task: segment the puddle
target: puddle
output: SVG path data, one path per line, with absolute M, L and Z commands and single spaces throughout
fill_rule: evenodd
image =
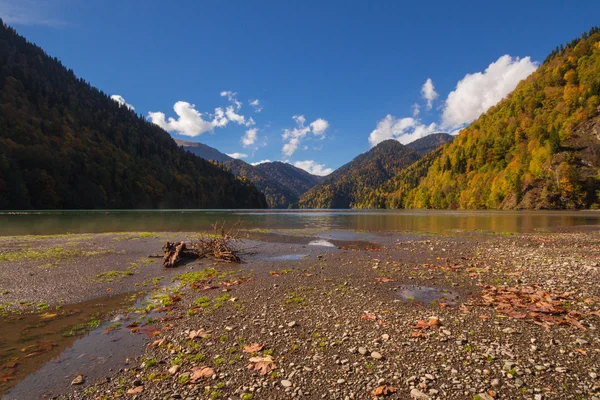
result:
M 429 305 L 432 303 L 445 303 L 449 305 L 455 305 L 459 297 L 458 293 L 454 291 L 437 287 L 432 287 L 412 285 L 407 285 L 405 286 L 401 286 L 396 293 L 402 299 L 408 302 L 413 302 L 420 303 L 424 305 Z
M 286 255 L 281 255 L 263 258 L 266 260 L 273 261 L 296 261 L 305 259 L 309 255 L 307 254 L 284 254 Z
M 314 240 L 309 242 L 308 245 L 311 246 L 333 247 L 337 247 L 334 244 L 326 240 L 320 239 L 318 240 Z
M 14 316 L 1 321 L 0 352 L 0 392 L 2 400 L 25 399 L 36 399 L 53 396 L 68 391 L 72 380 L 79 374 L 85 374 L 86 383 L 95 382 L 109 374 L 110 369 L 117 370 L 126 366 L 126 359 L 140 354 L 145 346 L 150 329 L 142 326 L 150 318 L 159 316 L 159 312 L 118 314 L 105 318 L 118 310 L 123 310 L 132 305 L 137 308 L 141 308 L 143 303 L 148 300 L 149 296 L 141 298 L 143 293 L 137 292 L 101 298 L 77 304 L 71 304 L 59 310 L 51 308 L 45 313 Z M 137 323 L 141 327 L 136 329 L 126 325 Z M 86 333 L 81 333 L 86 327 L 94 329 Z

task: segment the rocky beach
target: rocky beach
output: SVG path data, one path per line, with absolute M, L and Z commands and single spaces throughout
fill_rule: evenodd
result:
M 600 399 L 600 338 L 598 332 L 600 317 L 600 232 L 591 228 L 569 231 L 516 234 L 458 232 L 442 235 L 397 232 L 243 231 L 243 239 L 233 242 L 243 261 L 239 265 L 206 258 L 165 270 L 158 255 L 165 240 L 193 240 L 203 234 L 138 233 L 3 237 L 0 256 L 3 326 L 0 342 L 0 386 L 6 399 L 47 398 L 72 399 L 282 399 L 295 398 L 318 399 Z M 70 358 L 87 359 L 75 367 L 60 369 L 64 352 L 91 336 L 110 344 L 106 359 L 84 352 Z M 64 318 L 83 313 L 90 326 L 65 337 L 70 321 Z M 50 338 L 35 334 L 35 329 L 47 329 Z M 85 314 L 95 301 L 107 303 Z M 72 304 L 85 304 L 76 313 Z

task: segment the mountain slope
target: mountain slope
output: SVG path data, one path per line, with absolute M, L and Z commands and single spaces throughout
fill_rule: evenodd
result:
M 435 133 L 426 136 L 422 138 L 416 140 L 406 145 L 409 148 L 414 151 L 421 156 L 423 156 L 428 153 L 438 148 L 442 145 L 453 140 L 455 136 L 445 133 Z
M 38 47 L 30 43 L 0 21 L 0 209 L 188 208 L 261 208 L 266 206 L 265 196 L 247 181 L 239 180 L 228 172 L 179 148 L 166 132 L 121 106 L 65 68 L 57 59 L 49 57 Z
M 313 175 L 302 169 L 296 167 L 290 164 L 277 161 L 278 162 L 269 162 L 256 165 L 256 168 L 266 176 L 276 181 L 280 184 L 290 189 L 296 196 L 296 202 L 301 196 L 318 183 L 322 179 L 319 176 Z
M 239 177 L 245 177 L 256 185 L 265 195 L 269 208 L 287 208 L 296 206 L 300 196 L 313 186 L 319 181 L 319 177 L 310 174 L 289 164 L 280 162 L 274 162 L 264 163 L 254 166 L 247 163 L 241 160 L 233 160 L 224 164 L 235 175 Z
M 561 49 L 556 49 L 533 74 L 519 84 L 510 95 L 466 128 L 433 159 L 425 160 L 413 168 L 411 177 L 403 174 L 370 194 L 364 206 L 419 208 L 461 208 L 466 209 L 489 208 L 513 209 L 566 208 L 599 208 L 600 202 L 600 30 L 596 28 Z
M 350 208 L 366 194 L 395 175 L 401 170 L 419 159 L 419 155 L 407 147 L 394 140 L 387 140 L 380 143 L 368 152 L 362 154 L 324 178 L 320 183 L 302 196 L 299 203 L 299 208 Z
M 221 152 L 214 148 L 199 142 L 192 142 L 178 139 L 174 139 L 178 146 L 182 147 L 193 154 L 206 160 L 210 160 L 218 162 L 225 162 L 233 160 L 233 158 Z

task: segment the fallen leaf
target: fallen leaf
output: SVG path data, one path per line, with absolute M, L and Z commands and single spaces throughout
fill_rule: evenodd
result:
M 429 329 L 430 327 L 430 326 L 427 321 L 422 320 L 418 320 L 415 325 L 414 328 L 415 329 Z
M 437 318 L 430 318 L 430 320 L 428 322 L 429 327 L 437 327 L 441 326 L 441 324 Z
M 163 345 L 166 341 L 166 337 L 164 337 L 161 339 L 153 341 L 152 346 L 155 347 L 159 347 Z
M 385 396 L 398 392 L 396 388 L 392 386 L 382 385 L 383 386 L 376 387 L 371 393 L 372 397 Z
M 243 351 L 243 352 L 250 353 L 258 352 L 264 348 L 264 345 L 261 345 L 257 343 L 252 343 L 254 344 L 244 346 Z
M 40 315 L 40 317 L 43 319 L 52 319 L 56 317 L 57 317 L 58 314 L 54 313 L 45 313 Z
M 576 348 L 575 351 L 576 352 L 581 354 L 585 356 L 587 355 L 587 351 L 581 348 Z
M 189 336 L 188 334 L 188 339 L 194 339 L 197 337 L 199 337 L 203 339 L 208 338 L 212 335 L 209 334 L 213 331 L 206 331 L 203 329 L 199 329 L 201 330 L 194 330 L 190 331 Z
M 127 390 L 127 394 L 137 394 L 141 393 L 144 389 L 144 387 L 142 386 L 138 386 Z
M 375 281 L 381 283 L 393 282 L 393 279 L 385 277 L 381 278 L 375 278 Z
M 428 336 L 424 333 L 419 331 L 417 332 L 413 332 L 411 333 L 411 337 L 418 338 L 422 337 L 426 337 Z
M 365 320 L 372 321 L 376 319 L 376 317 L 374 313 L 364 312 L 362 316 L 361 315 L 361 319 Z
M 207 378 L 212 377 L 215 373 L 213 369 L 207 366 L 201 366 L 203 367 L 198 367 L 193 369 L 192 371 L 192 375 L 190 377 L 190 382 L 194 383 L 203 378 Z
M 276 365 L 273 360 L 272 356 L 268 355 L 264 357 L 254 357 L 250 358 L 251 364 L 248 365 L 248 369 L 252 369 L 255 371 L 259 371 L 260 375 L 265 375 L 275 369 Z
M 280 274 L 274 271 L 270 271 L 269 274 L 275 277 L 281 276 L 280 275 Z

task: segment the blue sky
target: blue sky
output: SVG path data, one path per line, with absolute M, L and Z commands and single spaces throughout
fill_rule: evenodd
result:
M 503 2 L 459 1 L 404 2 L 396 1 L 186 1 L 169 2 L 128 0 L 0 0 L 0 16 L 29 40 L 33 41 L 89 82 L 109 94 L 122 96 L 137 112 L 170 130 L 174 137 L 205 143 L 227 153 L 246 154 L 245 161 L 287 160 L 319 174 L 337 168 L 385 138 L 395 138 L 404 143 L 434 131 L 455 132 L 509 92 L 519 80 L 531 73 L 552 49 L 600 23 L 600 1 L 507 1 Z

